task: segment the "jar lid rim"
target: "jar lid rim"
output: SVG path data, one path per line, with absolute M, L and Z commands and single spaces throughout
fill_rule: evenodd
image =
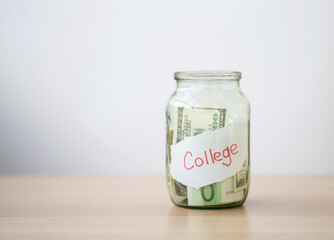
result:
M 241 72 L 233 71 L 182 71 L 178 72 L 175 72 L 174 75 L 175 80 L 237 80 L 241 79 Z

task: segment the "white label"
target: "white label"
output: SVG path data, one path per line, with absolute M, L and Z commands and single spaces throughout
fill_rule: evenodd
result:
M 170 171 L 173 178 L 183 184 L 197 189 L 210 184 L 221 181 L 236 174 L 241 168 L 245 160 L 248 156 L 248 135 L 247 131 L 248 121 L 237 117 L 234 122 L 226 127 L 212 131 L 205 132 L 196 136 L 186 138 L 182 141 L 171 146 L 171 160 Z

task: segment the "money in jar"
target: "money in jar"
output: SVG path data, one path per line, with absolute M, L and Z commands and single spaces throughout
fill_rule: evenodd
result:
M 166 165 L 167 187 L 171 201 L 178 206 L 197 208 L 224 208 L 242 205 L 246 199 L 250 182 L 250 156 L 249 145 L 250 133 L 249 129 L 250 123 L 250 104 L 240 88 L 239 82 L 241 78 L 241 73 L 232 71 L 192 71 L 190 72 L 176 72 L 174 75 L 177 87 L 169 99 L 166 108 L 166 121 L 167 125 L 166 138 Z

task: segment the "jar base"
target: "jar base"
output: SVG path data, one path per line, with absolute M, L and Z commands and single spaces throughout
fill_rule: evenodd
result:
M 184 205 L 173 202 L 177 207 L 179 207 L 191 209 L 225 209 L 238 207 L 242 205 L 245 201 L 246 199 L 243 200 L 238 202 L 236 202 L 227 204 L 213 205 L 195 206 L 197 205 Z
M 239 201 L 226 204 L 212 205 L 191 205 L 179 203 L 176 202 L 171 199 L 174 205 L 178 207 L 186 208 L 191 209 L 225 209 L 238 207 L 244 205 L 242 204 L 246 201 L 248 194 L 248 189 L 246 189 L 245 196 L 242 200 Z

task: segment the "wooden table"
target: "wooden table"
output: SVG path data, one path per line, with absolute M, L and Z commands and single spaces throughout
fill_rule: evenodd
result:
M 45 240 L 60 239 L 109 239 L 157 239 L 292 239 L 334 239 L 334 176 L 312 177 L 252 177 L 250 193 L 244 206 L 231 209 L 209 210 L 199 210 L 180 208 L 173 205 L 168 198 L 164 176 L 130 177 L 19 177 L 1 176 L 0 181 L 0 240 L 13 239 L 41 239 Z

